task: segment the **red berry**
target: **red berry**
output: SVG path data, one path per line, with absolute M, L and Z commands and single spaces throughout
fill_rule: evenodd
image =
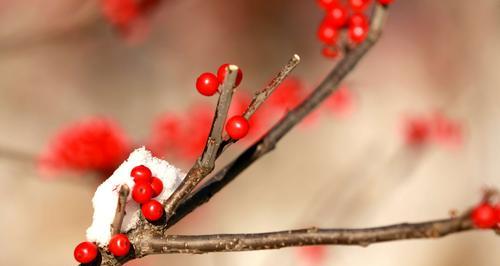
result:
M 196 83 L 196 87 L 199 93 L 205 96 L 211 96 L 215 94 L 218 90 L 219 85 L 220 85 L 218 80 L 216 76 L 214 74 L 210 73 L 207 72 L 200 75 L 197 79 Z
M 82 242 L 75 247 L 74 252 L 74 258 L 80 263 L 85 264 L 93 262 L 96 258 L 98 253 L 98 249 L 96 245 L 90 242 Z
M 217 75 L 219 83 L 221 84 L 224 82 L 226 70 L 229 65 L 227 63 L 220 66 L 217 72 Z M 243 76 L 242 70 L 239 68 L 238 69 L 237 75 L 235 83 L 235 87 L 238 87 L 240 84 L 242 80 Z
M 316 1 L 319 6 L 324 9 L 327 10 L 331 9 L 334 5 L 338 3 L 338 0 L 318 0 Z
M 149 201 L 152 197 L 154 192 L 150 183 L 142 182 L 138 182 L 140 183 L 136 183 L 133 189 L 132 194 L 132 198 L 138 203 L 143 204 Z
M 153 198 L 158 196 L 159 195 L 160 195 L 163 190 L 163 185 L 162 181 L 158 178 L 157 177 L 153 177 L 151 184 L 151 189 L 152 187 L 153 192 L 152 196 Z
M 242 116 L 234 116 L 228 120 L 226 126 L 226 130 L 228 134 L 231 138 L 236 140 L 240 139 L 244 137 L 248 134 L 249 128 L 249 124 L 247 120 Z
M 482 203 L 482 204 L 474 208 L 474 209 L 471 215 L 471 218 L 474 224 L 477 228 L 486 229 L 492 228 L 496 225 L 498 221 L 496 216 L 495 209 L 494 207 L 487 203 Z
M 338 29 L 331 23 L 327 20 L 323 20 L 323 22 L 319 25 L 317 33 L 317 36 L 319 40 L 326 44 L 334 44 L 336 41 L 338 37 Z
M 349 38 L 354 44 L 359 44 L 363 42 L 366 38 L 368 35 L 369 27 L 366 25 L 356 25 L 354 26 L 350 26 L 348 30 Z
M 334 46 L 332 46 L 326 45 L 328 46 L 324 46 L 322 50 L 322 53 L 324 57 L 333 59 L 338 58 L 338 57 L 340 54 L 338 47 Z
M 164 208 L 162 204 L 156 200 L 151 200 L 145 204 L 143 204 L 141 208 L 143 216 L 148 220 L 151 221 L 156 221 L 160 219 L 163 216 L 164 212 Z
M 147 183 L 151 182 L 152 174 L 149 168 L 143 165 L 141 165 L 133 168 L 131 172 L 131 177 L 133 177 L 135 182 L 137 183 L 142 182 L 147 182 Z
M 349 26 L 354 26 L 359 25 L 368 26 L 369 24 L 369 22 L 367 16 L 361 13 L 355 13 L 349 17 Z
M 388 5 L 392 3 L 394 1 L 392 0 L 378 0 L 378 2 L 382 5 Z
M 349 4 L 352 10 L 356 12 L 363 12 L 369 5 L 371 1 L 372 0 L 349 0 Z
M 325 19 L 334 26 L 337 27 L 341 27 L 345 25 L 347 21 L 348 17 L 348 11 L 346 7 L 339 3 L 338 3 L 336 4 L 335 4 L 327 11 Z
M 112 237 L 108 245 L 109 250 L 114 256 L 119 257 L 127 255 L 129 253 L 131 244 L 128 238 L 125 234 L 117 234 Z

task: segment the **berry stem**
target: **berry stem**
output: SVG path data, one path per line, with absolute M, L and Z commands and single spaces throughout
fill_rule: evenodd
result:
M 292 57 L 276 76 L 270 81 L 266 87 L 261 90 L 256 92 L 251 102 L 246 110 L 242 116 L 249 121 L 252 116 L 275 90 L 300 63 L 300 59 L 299 55 L 295 54 Z M 224 136 L 224 140 L 220 146 L 219 151 L 218 149 L 217 157 L 221 155 L 225 149 L 238 140 L 231 139 L 226 133 Z
M 115 235 L 120 233 L 123 221 L 125 214 L 125 209 L 128 196 L 130 194 L 130 190 L 128 186 L 126 185 L 121 185 L 118 194 L 118 201 L 114 219 L 112 224 L 111 227 L 111 235 Z
M 181 201 L 187 197 L 190 193 L 202 179 L 212 172 L 215 167 L 215 161 L 217 158 L 217 152 L 223 140 L 223 132 L 232 98 L 239 69 L 236 65 L 230 65 L 226 68 L 225 79 L 219 87 L 220 93 L 209 137 L 205 145 L 204 151 L 190 170 L 182 182 L 170 197 L 164 202 L 165 211 L 167 219 L 173 214 Z
M 304 118 L 325 100 L 334 92 L 338 89 L 339 85 L 358 63 L 363 57 L 373 46 L 380 37 L 387 12 L 388 7 L 376 4 L 374 10 L 370 27 L 370 31 L 365 41 L 353 49 L 348 51 L 320 85 L 299 105 L 292 110 L 258 141 L 251 146 L 242 153 L 234 160 L 221 169 L 195 191 L 182 203 L 174 217 L 169 217 L 170 222 L 167 227 L 171 226 L 188 214 L 211 199 L 215 194 L 221 190 L 232 181 L 243 171 L 266 154 L 273 150 L 277 142 Z

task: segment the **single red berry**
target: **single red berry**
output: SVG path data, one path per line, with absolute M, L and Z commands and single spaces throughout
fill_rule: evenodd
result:
M 85 264 L 93 262 L 96 258 L 98 253 L 98 249 L 96 245 L 94 243 L 88 242 L 82 242 L 75 247 L 74 252 L 74 258 L 80 263 Z
M 319 6 L 324 9 L 327 10 L 331 9 L 334 5 L 338 3 L 338 0 L 318 0 L 316 1 Z
M 138 182 L 140 183 L 135 183 L 135 185 L 132 192 L 132 198 L 138 203 L 143 204 L 149 201 L 152 197 L 154 192 L 150 183 L 144 182 Z
M 136 183 L 143 182 L 147 182 L 147 183 L 151 182 L 152 174 L 151 170 L 147 167 L 143 165 L 141 165 L 133 168 L 131 172 L 131 175 Z
M 327 20 L 323 20 L 323 22 L 319 25 L 317 33 L 317 36 L 320 41 L 326 44 L 334 44 L 337 40 L 339 32 L 337 28 L 331 23 Z
M 324 57 L 333 59 L 338 58 L 338 57 L 340 54 L 339 48 L 337 46 L 333 46 L 327 45 L 323 47 L 322 52 L 322 53 Z
M 349 0 L 349 5 L 353 11 L 357 12 L 361 12 L 365 11 L 370 4 L 371 0 Z
M 382 5 L 389 5 L 394 1 L 392 0 L 378 0 L 378 2 Z
M 350 26 L 348 30 L 349 39 L 355 44 L 359 44 L 363 42 L 366 38 L 368 35 L 369 27 L 364 25 L 356 25 L 354 26 Z
M 227 63 L 220 66 L 217 72 L 217 75 L 219 83 L 222 84 L 224 81 L 227 67 L 230 65 L 228 64 Z M 238 87 L 240 84 L 242 80 L 243 76 L 242 70 L 239 68 L 238 69 L 237 75 L 235 83 L 235 87 Z
M 129 253 L 131 244 L 128 238 L 125 234 L 117 234 L 112 237 L 108 245 L 109 250 L 114 256 L 119 257 L 127 255 Z
M 355 13 L 349 17 L 349 21 L 348 22 L 349 26 L 358 26 L 356 25 L 368 26 L 369 24 L 369 22 L 367 16 L 361 13 Z
M 153 192 L 152 196 L 153 198 L 158 196 L 159 195 L 160 195 L 163 190 L 163 185 L 162 181 L 158 178 L 157 177 L 153 177 L 151 184 L 151 189 L 152 187 Z
M 492 228 L 496 225 L 498 221 L 496 216 L 495 209 L 494 207 L 487 203 L 482 203 L 482 204 L 474 208 L 474 209 L 471 215 L 471 218 L 474 224 L 477 228 L 486 229 Z
M 249 128 L 249 122 L 242 116 L 232 116 L 227 122 L 226 127 L 226 131 L 231 138 L 236 140 L 244 137 L 248 134 Z
M 205 96 L 211 96 L 215 94 L 218 90 L 219 85 L 220 85 L 218 80 L 216 76 L 214 74 L 210 73 L 207 72 L 200 75 L 197 79 L 196 83 L 196 87 L 199 93 Z
M 337 27 L 341 27 L 345 25 L 348 19 L 348 11 L 346 7 L 339 3 L 336 3 L 327 11 L 325 19 L 334 26 Z
M 164 208 L 162 204 L 156 200 L 151 200 L 144 204 L 143 204 L 141 208 L 143 216 L 148 220 L 151 221 L 156 221 L 160 219 L 163 216 L 164 212 Z

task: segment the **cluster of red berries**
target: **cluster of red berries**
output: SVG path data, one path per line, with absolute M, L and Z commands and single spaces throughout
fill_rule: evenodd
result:
M 471 218 L 475 227 L 482 229 L 491 229 L 496 228 L 500 229 L 500 203 L 495 205 L 488 202 L 483 202 L 474 208 L 471 214 Z
M 147 220 L 152 222 L 157 221 L 164 216 L 164 209 L 161 203 L 151 198 L 159 196 L 163 190 L 163 182 L 158 178 L 153 176 L 151 171 L 148 167 L 141 165 L 133 168 L 131 172 L 131 176 L 134 180 L 135 184 L 132 193 L 132 197 L 137 203 L 141 204 L 141 211 L 143 215 Z M 77 261 L 84 264 L 90 263 L 95 261 L 99 254 L 97 246 L 93 243 L 89 242 L 82 242 L 74 249 L 74 256 Z M 126 234 L 115 234 L 110 240 L 108 247 L 109 251 L 116 257 L 121 257 L 126 255 L 130 252 L 131 244 Z
M 132 197 L 137 203 L 141 204 L 141 210 L 144 217 L 151 222 L 159 220 L 164 214 L 164 209 L 162 205 L 159 201 L 152 199 L 159 195 L 163 190 L 163 185 L 162 181 L 158 178 L 153 176 L 149 168 L 143 165 L 132 168 L 131 175 L 133 178 L 135 183 L 134 187 L 132 191 Z
M 201 95 L 207 96 L 211 96 L 218 92 L 219 86 L 224 82 L 227 71 L 229 64 L 223 64 L 218 68 L 217 75 L 209 72 L 202 73 L 196 80 L 196 88 Z M 250 127 L 249 123 L 247 119 L 240 115 L 236 115 L 230 118 L 229 118 L 226 124 L 226 131 L 229 136 L 233 139 L 237 140 L 243 138 L 248 134 Z M 241 83 L 243 76 L 242 70 L 238 68 L 235 84 L 234 86 L 238 87 Z
M 130 141 L 123 130 L 116 122 L 106 118 L 102 118 L 92 117 L 72 124 L 62 130 L 51 140 L 49 144 L 39 157 L 39 169 L 43 176 L 53 176 L 54 174 L 68 170 L 79 171 L 93 171 L 98 172 L 104 176 L 108 176 L 126 157 L 130 151 Z
M 458 122 L 447 117 L 443 113 L 436 112 L 430 115 L 421 115 L 408 117 L 406 118 L 403 131 L 406 144 L 407 144 L 411 147 L 421 147 L 433 141 L 437 142 L 439 144 L 450 147 L 458 147 L 462 142 L 462 130 L 461 126 Z
M 368 35 L 369 29 L 369 19 L 365 13 L 372 3 L 372 0 L 349 0 L 345 1 L 339 0 L 316 0 L 317 4 L 325 11 L 325 16 L 318 28 L 317 35 L 318 39 L 324 44 L 322 51 L 323 55 L 328 58 L 338 58 L 341 49 L 338 43 L 339 38 L 344 28 L 347 32 L 347 36 L 350 42 L 355 45 L 362 43 Z M 392 0 L 377 0 L 379 4 L 388 5 L 394 1 Z

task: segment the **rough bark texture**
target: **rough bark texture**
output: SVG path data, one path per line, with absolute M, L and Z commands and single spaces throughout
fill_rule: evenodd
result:
M 212 252 L 224 252 L 247 251 L 269 249 L 277 249 L 286 247 L 312 245 L 356 245 L 365 247 L 371 244 L 399 240 L 430 238 L 437 238 L 452 234 L 475 229 L 467 214 L 462 217 L 418 223 L 406 223 L 374 228 L 356 229 L 326 229 L 312 228 L 297 230 L 251 234 L 232 234 L 188 236 L 180 235 L 166 235 L 148 240 L 148 249 L 143 250 L 144 254 L 177 253 L 185 253 L 198 254 Z

